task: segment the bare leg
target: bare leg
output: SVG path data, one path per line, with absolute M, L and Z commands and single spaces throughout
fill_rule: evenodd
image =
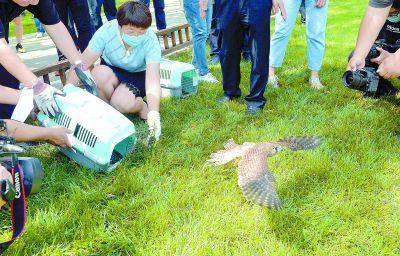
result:
M 118 79 L 110 68 L 104 65 L 100 65 L 95 67 L 94 67 L 91 72 L 98 88 L 99 90 L 99 97 L 106 102 L 109 103 L 114 92 L 116 87 L 118 87 L 119 83 Z
M 314 78 L 319 78 L 319 74 L 318 71 L 311 71 L 311 77 Z
M 141 97 L 136 97 L 124 84 L 120 84 L 115 90 L 110 101 L 110 104 L 115 108 L 122 113 L 137 113 L 142 119 L 146 119 L 147 117 L 148 108 L 146 103 L 145 103 Z
M 273 67 L 269 67 L 269 76 L 273 76 L 275 73 L 275 68 Z
M 22 20 L 22 16 L 17 16 L 19 17 L 14 18 L 15 30 L 15 34 L 17 43 L 22 44 L 23 31 Z

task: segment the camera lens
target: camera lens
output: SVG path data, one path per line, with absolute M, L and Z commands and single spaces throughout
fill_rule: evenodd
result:
M 365 78 L 361 70 L 356 70 L 358 71 L 348 71 L 344 73 L 342 80 L 343 84 L 347 87 L 348 87 L 356 89 L 360 89 L 368 84 L 368 82 Z

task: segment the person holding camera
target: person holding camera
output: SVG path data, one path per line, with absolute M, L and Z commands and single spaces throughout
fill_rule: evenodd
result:
M 360 27 L 355 49 L 353 55 L 350 59 L 347 66 L 347 70 L 355 71 L 364 68 L 366 63 L 365 60 L 370 51 L 371 48 L 385 24 L 390 25 L 386 22 L 392 22 L 398 19 L 398 14 L 388 19 L 393 6 L 395 8 L 400 7 L 400 0 L 370 0 L 369 5 L 366 11 Z M 396 78 L 400 76 L 400 51 L 398 50 L 394 53 L 389 53 L 381 48 L 377 48 L 381 53 L 379 57 L 371 60 L 379 65 L 377 72 L 380 76 L 386 79 L 391 78 Z M 386 26 L 389 31 L 396 32 L 393 28 Z

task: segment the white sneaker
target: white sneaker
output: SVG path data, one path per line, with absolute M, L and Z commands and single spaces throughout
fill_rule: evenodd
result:
M 272 89 L 273 88 L 278 88 L 279 86 L 278 80 L 278 76 L 274 74 L 274 75 L 268 77 L 268 80 L 267 85 L 270 85 Z
M 309 82 L 309 83 L 311 87 L 311 88 L 319 90 L 320 89 L 324 88 L 324 87 L 321 82 L 320 83 L 319 77 L 310 77 Z
M 200 74 L 199 78 L 199 81 L 202 81 L 208 83 L 219 83 L 219 81 L 213 76 L 211 72 L 207 73 L 208 74 L 201 76 Z
M 35 37 L 37 38 L 41 38 L 44 37 L 44 33 L 40 32 L 38 32 Z

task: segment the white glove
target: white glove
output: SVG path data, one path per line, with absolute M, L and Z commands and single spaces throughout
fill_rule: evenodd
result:
M 74 66 L 73 68 L 80 81 L 81 81 L 87 91 L 92 94 L 96 96 L 98 96 L 99 95 L 98 90 L 97 83 L 96 85 L 95 81 L 88 68 L 86 68 L 82 61 L 77 61 Z
M 160 113 L 157 111 L 150 111 L 147 116 L 147 122 L 149 131 L 148 142 L 148 146 L 152 146 L 152 145 L 154 142 L 159 140 L 161 136 L 161 130 Z
M 64 93 L 49 85 L 39 80 L 33 88 L 34 92 L 34 100 L 36 104 L 40 111 L 49 116 L 53 116 L 54 117 L 59 111 L 59 109 L 55 101 L 55 95 L 60 95 L 64 96 L 65 94 Z

